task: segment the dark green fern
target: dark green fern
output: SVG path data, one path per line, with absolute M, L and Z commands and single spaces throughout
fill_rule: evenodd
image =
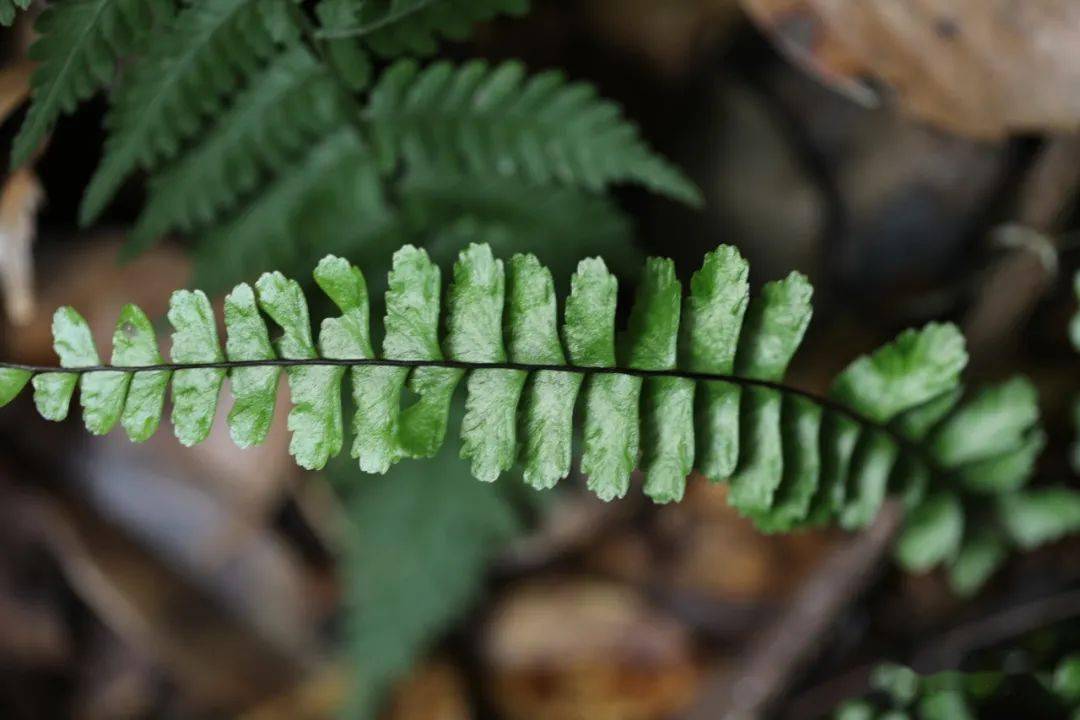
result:
M 171 0 L 70 0 L 51 4 L 41 13 L 35 25 L 39 37 L 29 50 L 29 56 L 40 63 L 32 77 L 32 97 L 29 111 L 12 147 L 12 162 L 16 165 L 26 162 L 61 114 L 72 112 L 80 102 L 86 100 L 113 80 L 118 60 L 140 49 L 150 35 L 164 24 L 174 11 Z M 9 24 L 12 17 L 10 0 L 0 2 L 0 23 Z M 29 6 L 28 0 L 19 0 L 15 4 L 22 7 Z
M 173 232 L 194 238 L 201 280 L 223 288 L 254 270 L 305 267 L 329 250 L 378 261 L 376 249 L 432 242 L 446 227 L 465 221 L 514 234 L 542 196 L 545 215 L 574 217 L 578 252 L 610 251 L 610 230 L 618 225 L 624 245 L 629 239 L 625 223 L 609 222 L 618 212 L 601 194 L 615 183 L 636 183 L 685 203 L 700 203 L 699 192 L 679 171 L 651 151 L 615 104 L 597 98 L 591 87 L 548 72 L 530 76 L 519 63 L 420 66 L 413 58 L 433 54 L 441 39 L 464 40 L 476 23 L 527 11 L 527 0 L 324 0 L 310 9 L 286 0 L 72 0 L 54 5 L 43 14 L 33 55 L 43 64 L 34 79 L 34 99 L 12 159 L 24 163 L 60 114 L 109 84 L 110 99 L 104 155 L 84 194 L 79 216 L 85 225 L 98 219 L 127 179 L 140 170 L 148 173 L 147 200 L 126 252 L 131 256 Z M 451 178 L 456 192 L 475 200 L 426 206 L 424 182 Z M 375 78 L 371 57 L 397 61 Z M 124 60 L 124 71 L 113 84 L 116 61 Z M 565 234 L 551 234 L 545 242 L 562 243 Z M 529 240 L 544 227 L 531 226 Z
M 598 98 L 594 89 L 586 83 L 568 83 L 562 73 L 551 71 L 529 76 L 521 63 L 509 62 L 493 67 L 476 60 L 459 67 L 443 61 L 424 67 L 408 59 L 391 66 L 376 85 L 363 114 L 384 173 L 395 170 L 402 159 L 411 167 L 433 166 L 467 171 L 479 176 L 520 176 L 537 185 L 559 182 L 598 191 L 615 182 L 635 182 L 688 203 L 700 203 L 700 193 L 681 173 L 651 152 L 615 104 Z

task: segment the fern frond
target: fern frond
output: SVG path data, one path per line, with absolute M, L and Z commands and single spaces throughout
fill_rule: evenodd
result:
M 432 456 L 443 444 L 454 389 L 464 381 L 467 401 L 461 434 L 474 477 L 491 482 L 519 462 L 529 485 L 548 489 L 570 473 L 575 408 L 581 407 L 583 422 L 582 470 L 594 492 L 606 500 L 626 495 L 632 469 L 642 467 L 645 492 L 659 502 L 679 500 L 692 467 L 731 486 L 729 502 L 768 531 L 835 519 L 848 528 L 871 521 L 889 491 L 901 493 L 915 509 L 900 554 L 912 566 L 925 568 L 961 554 L 964 511 L 958 497 L 990 497 L 1008 505 L 1033 471 L 1033 449 L 1041 445 L 1035 392 L 1024 378 L 987 388 L 961 404 L 958 382 L 966 360 L 963 338 L 952 325 L 929 324 L 857 360 L 838 376 L 828 397 L 817 397 L 782 384 L 809 320 L 811 287 L 798 273 L 765 285 L 758 297 L 748 298 L 746 262 L 729 246 L 708 254 L 685 299 L 670 260 L 649 260 L 624 334 L 615 332 L 617 282 L 600 259 L 582 261 L 572 281 L 561 329 L 551 273 L 532 256 L 518 255 L 505 268 L 486 245 L 471 245 L 459 255 L 442 309 L 442 274 L 424 251 L 407 245 L 396 253 L 386 296 L 385 334 L 380 355 L 371 344 L 367 282 L 356 267 L 332 255 L 318 264 L 313 278 L 342 314 L 325 319 L 315 336 L 301 287 L 279 273 L 264 274 L 254 286 L 238 285 L 225 300 L 226 351 L 220 348 L 210 303 L 202 292 L 177 291 L 171 300 L 172 363 L 160 364 L 144 316 L 127 309 L 117 330 L 112 367 L 101 367 L 86 324 L 72 308 L 58 310 L 53 327 L 62 369 L 6 367 L 0 375 L 0 400 L 11 400 L 32 376 L 39 410 L 47 419 L 63 419 L 77 382 L 88 429 L 103 434 L 120 420 L 134 441 L 149 436 L 172 371 L 174 427 L 185 445 L 206 438 L 226 375 L 237 399 L 229 419 L 232 436 L 243 448 L 262 441 L 273 413 L 277 373 L 285 368 L 293 401 L 290 451 L 303 468 L 319 469 L 344 446 L 341 383 L 348 373 L 355 402 L 352 454 L 363 471 L 381 473 L 402 459 Z M 266 317 L 283 331 L 271 344 Z M 405 387 L 417 400 L 402 408 Z M 327 145 L 327 154 L 342 158 L 341 148 Z
M 502 178 L 456 172 L 441 172 L 427 168 L 408 173 L 395 187 L 398 200 L 397 214 L 402 236 L 410 243 L 424 246 L 435 262 L 450 264 L 467 242 L 457 230 L 463 222 L 504 231 L 486 239 L 500 254 L 509 255 L 534 249 L 537 257 L 561 277 L 569 277 L 577 261 L 568 251 L 601 255 L 612 258 L 612 268 L 619 276 L 629 276 L 638 270 L 640 256 L 631 244 L 632 230 L 626 217 L 609 197 L 577 188 L 567 187 L 540 188 L 515 178 Z M 469 239 L 476 240 L 475 229 Z
M 616 104 L 599 98 L 591 84 L 569 82 L 556 70 L 528 76 L 522 64 L 510 61 L 494 67 L 477 60 L 458 67 L 442 61 L 423 68 L 412 60 L 398 62 L 381 76 L 364 111 L 383 171 L 392 172 L 403 160 L 408 167 L 437 166 L 496 176 L 518 176 L 537 184 L 563 183 L 600 191 L 612 183 L 631 182 L 641 184 L 653 191 L 696 206 L 701 202 L 700 192 L 682 173 L 653 152 Z
M 19 166 L 28 159 L 61 114 L 73 112 L 78 103 L 90 97 L 113 78 L 118 60 L 139 47 L 151 31 L 172 14 L 172 2 L 168 0 L 73 0 L 49 4 L 35 22 L 38 37 L 29 50 L 29 56 L 39 63 L 32 77 L 32 94 L 30 108 L 12 147 L 12 166 Z M 11 8 L 11 0 L 4 0 L 0 7 L 0 23 L 8 16 L 3 7 Z M 23 9 L 29 5 L 28 0 L 16 0 Z
M 242 200 L 259 189 L 267 177 L 281 170 L 309 150 L 319 139 L 345 124 L 345 114 L 330 76 L 308 50 L 298 46 L 275 58 L 255 75 L 229 108 L 215 120 L 200 141 L 150 179 L 147 203 L 130 238 L 128 252 L 139 252 L 168 231 L 175 228 L 190 232 L 207 226 L 235 208 Z
M 279 51 L 290 24 L 281 19 L 287 11 L 287 0 L 201 0 L 185 6 L 163 32 L 156 34 L 146 53 L 120 87 L 106 120 L 109 132 L 104 155 L 85 192 L 80 210 L 80 222 L 88 224 L 98 217 L 126 177 L 138 167 L 149 168 L 176 155 L 184 143 L 204 126 L 209 116 L 219 113 L 226 98 Z
M 358 237 L 368 238 L 379 233 L 387 221 L 383 190 L 372 158 L 351 128 L 341 127 L 325 135 L 276 175 L 272 182 L 229 220 L 218 224 L 201 238 L 196 260 L 196 276 L 201 284 L 219 290 L 246 273 L 309 264 L 323 253 L 365 244 Z
M 13 23 L 18 11 L 27 9 L 33 0 L 0 0 L 0 25 L 5 26 L 9 26 Z
M 523 15 L 529 10 L 529 0 L 324 0 L 320 5 L 327 6 L 320 14 L 333 19 L 333 23 L 327 23 L 320 34 L 324 37 L 357 39 L 377 54 L 387 58 L 403 55 L 425 56 L 437 51 L 439 39 L 465 40 L 475 24 L 491 20 L 499 15 Z
M 342 129 L 340 142 L 352 163 L 336 161 L 335 152 L 322 152 L 320 143 L 284 171 L 235 218 L 203 236 L 196 257 L 196 281 L 209 290 L 227 289 L 239 276 L 276 267 L 311 267 L 326 251 L 350 256 L 371 271 L 374 286 L 382 291 L 392 252 L 406 242 L 424 247 L 435 262 L 452 264 L 458 252 L 482 232 L 495 250 L 507 256 L 537 248 L 536 255 L 562 277 L 569 277 L 576 262 L 567 249 L 611 255 L 616 273 L 627 277 L 635 271 L 641 255 L 628 243 L 632 232 L 626 217 L 608 197 L 576 188 L 556 187 L 539 192 L 537 187 L 513 178 L 503 179 L 452 172 L 410 172 L 393 187 L 396 203 L 385 197 L 372 157 Z M 296 197 L 296 201 L 277 201 L 277 197 Z

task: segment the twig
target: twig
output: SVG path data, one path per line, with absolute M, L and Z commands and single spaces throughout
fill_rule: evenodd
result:
M 988 648 L 1036 629 L 1064 620 L 1080 616 L 1080 591 L 1071 591 L 1019 605 L 954 628 L 914 657 L 911 665 L 920 672 L 937 672 L 958 667 L 966 656 L 977 650 Z
M 834 553 L 799 591 L 784 614 L 758 638 L 744 654 L 746 660 L 740 664 L 743 669 L 732 677 L 720 676 L 707 685 L 685 720 L 744 720 L 760 717 L 780 695 L 814 652 L 841 612 L 869 583 L 901 525 L 902 508 L 894 501 L 885 505 L 873 525 L 847 545 Z

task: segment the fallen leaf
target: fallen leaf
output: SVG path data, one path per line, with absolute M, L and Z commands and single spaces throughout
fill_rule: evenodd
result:
M 0 69 L 0 123 L 6 120 L 10 114 L 22 104 L 28 96 L 30 91 L 30 80 L 35 64 L 23 58 Z
M 615 45 L 641 57 L 662 74 L 671 77 L 686 74 L 695 62 L 732 28 L 737 27 L 740 16 L 737 0 L 670 0 L 666 2 L 651 0 L 590 0 L 586 10 L 600 36 Z
M 473 715 L 467 695 L 466 683 L 461 671 L 450 662 L 435 660 L 419 666 L 395 687 L 384 720 L 471 720 Z
M 691 700 L 697 687 L 698 672 L 687 629 L 675 619 L 655 609 L 629 587 L 609 582 L 560 578 L 517 587 L 506 596 L 486 623 L 481 654 L 492 678 L 485 683 L 501 716 L 511 720 L 568 720 L 591 719 L 649 720 L 673 716 Z
M 35 308 L 32 247 L 36 233 L 36 213 L 44 197 L 42 188 L 33 172 L 25 167 L 16 170 L 6 179 L 0 192 L 0 279 L 7 316 L 13 325 L 26 325 L 33 315 Z
M 870 93 L 859 79 L 869 75 L 884 84 L 904 111 L 950 130 L 982 138 L 996 138 L 1018 131 L 1072 130 L 1080 123 L 1080 10 L 1075 0 L 876 0 L 742 0 L 748 12 L 789 56 L 830 84 L 866 99 Z

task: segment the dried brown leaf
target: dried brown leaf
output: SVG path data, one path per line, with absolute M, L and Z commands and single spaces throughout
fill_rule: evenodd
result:
M 15 170 L 6 180 L 0 192 L 0 280 L 6 313 L 13 325 L 26 325 L 33 316 L 35 305 L 33 277 L 34 273 L 32 247 L 36 233 L 36 221 L 37 211 L 44 197 L 43 190 L 34 173 L 28 167 Z
M 990 139 L 1018 131 L 1074 129 L 1080 120 L 1080 7 L 1074 0 L 794 0 L 742 0 L 746 9 L 787 54 L 830 84 L 866 97 L 858 79 L 868 75 L 886 84 L 906 112 L 956 132 Z
M 23 59 L 12 63 L 0 69 L 0 123 L 4 122 L 12 112 L 18 108 L 28 97 L 30 90 L 30 80 L 34 65 L 31 61 Z

